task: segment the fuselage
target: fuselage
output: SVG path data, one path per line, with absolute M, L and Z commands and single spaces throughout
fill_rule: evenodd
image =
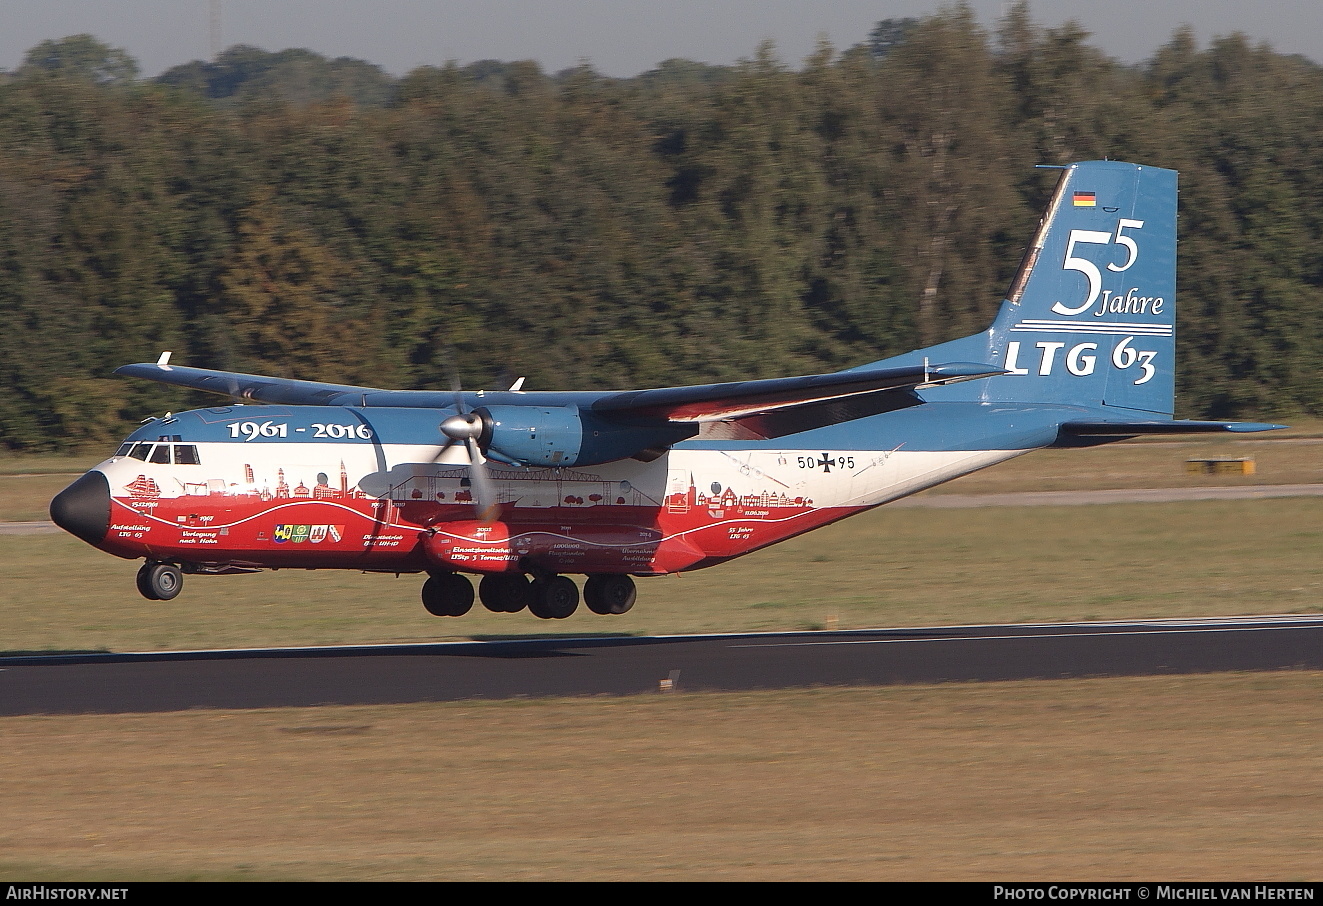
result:
M 79 500 L 63 507 L 76 535 L 117 556 L 180 563 L 205 572 L 236 568 L 338 568 L 390 571 L 528 572 L 657 575 L 713 565 L 1053 442 L 1060 413 L 976 403 L 949 403 L 896 411 L 771 440 L 691 440 L 646 463 L 629 459 L 589 467 L 539 468 L 486 463 L 500 509 L 495 519 L 479 519 L 465 462 L 447 462 L 435 409 L 298 406 L 222 406 L 176 414 L 146 423 L 80 482 Z

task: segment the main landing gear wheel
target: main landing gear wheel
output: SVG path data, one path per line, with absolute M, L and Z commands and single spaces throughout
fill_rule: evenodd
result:
M 536 616 L 543 619 L 563 619 L 569 617 L 577 608 L 579 601 L 579 591 L 573 580 L 565 576 L 555 576 L 549 579 L 536 581 L 533 585 L 533 598 L 529 605 L 529 610 Z
M 635 602 L 637 594 L 635 584 L 629 575 L 593 575 L 588 577 L 583 592 L 584 600 L 591 612 L 602 615 L 616 615 L 623 614 L 630 610 Z
M 471 609 L 474 598 L 473 587 L 467 578 L 454 573 L 434 574 L 424 583 L 421 593 L 423 605 L 428 612 L 436 616 L 462 616 Z
M 479 585 L 478 594 L 483 606 L 491 612 L 500 613 L 516 613 L 528 606 L 533 599 L 533 587 L 525 575 L 517 573 L 490 574 L 483 577 Z
M 153 562 L 149 561 L 143 565 L 137 573 L 136 584 L 140 593 L 149 600 L 168 601 L 176 597 L 182 589 L 183 581 L 182 571 L 173 564 Z

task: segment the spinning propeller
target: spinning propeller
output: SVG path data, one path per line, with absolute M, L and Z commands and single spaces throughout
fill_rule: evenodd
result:
M 440 462 L 453 447 L 460 446 L 466 451 L 468 473 L 479 519 L 485 522 L 494 521 L 499 514 L 496 490 L 490 479 L 485 464 L 486 460 L 479 441 L 490 432 L 490 427 L 481 413 L 468 408 L 464 400 L 458 376 L 451 370 L 450 377 L 451 387 L 454 395 L 456 414 L 448 417 L 440 423 L 439 429 L 449 440 L 437 458 Z

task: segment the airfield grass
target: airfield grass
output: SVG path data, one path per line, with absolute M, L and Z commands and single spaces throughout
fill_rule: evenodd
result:
M 0 765 L 6 780 L 0 803 L 0 875 L 31 880 L 340 879 L 1109 880 L 1317 880 L 1323 841 L 1323 751 L 1316 732 L 1323 719 L 1323 672 L 1272 673 L 714 694 L 673 693 L 631 697 L 108 716 L 39 716 L 5 719 Z

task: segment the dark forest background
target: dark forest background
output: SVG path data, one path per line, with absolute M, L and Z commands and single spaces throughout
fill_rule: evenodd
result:
M 994 314 L 1041 212 L 1055 175 L 1034 167 L 1109 156 L 1181 171 L 1178 405 L 1182 416 L 1267 418 L 1323 411 L 1323 67 L 1232 35 L 1203 48 L 1179 30 L 1147 63 L 1125 66 L 1091 46 L 1079 27 L 1038 28 L 1020 3 L 989 34 L 962 5 L 927 19 L 882 21 L 862 43 L 843 51 L 825 45 L 795 69 L 764 45 L 734 68 L 671 60 L 633 79 L 608 79 L 585 67 L 548 75 L 529 61 L 421 68 L 397 79 L 365 61 L 240 46 L 144 80 L 131 57 L 86 35 L 41 43 L 0 87 L 0 449 L 37 450 L 109 445 L 145 415 L 214 401 L 109 376 L 115 367 L 173 350 L 175 363 L 387 387 L 445 387 L 452 367 L 473 390 L 526 374 L 528 389 L 626 388 L 818 372 L 847 367 L 982 329 Z

